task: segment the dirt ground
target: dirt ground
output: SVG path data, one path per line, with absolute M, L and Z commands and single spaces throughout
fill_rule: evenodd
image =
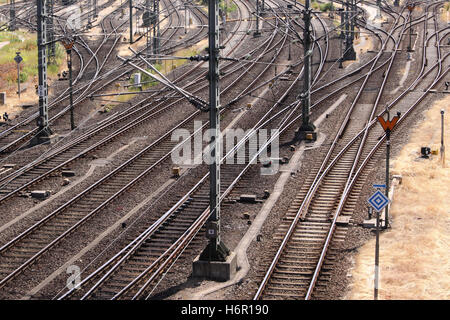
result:
M 450 199 L 448 189 L 444 187 L 450 185 L 450 172 L 448 158 L 444 167 L 440 154 L 433 155 L 428 159 L 420 158 L 420 147 L 430 146 L 432 151 L 439 152 L 441 136 L 441 117 L 440 110 L 444 110 L 446 114 L 444 127 L 448 128 L 450 124 L 448 113 L 450 109 L 450 96 L 435 103 L 425 114 L 426 120 L 414 129 L 409 140 L 393 163 L 392 172 L 402 176 L 402 183 L 396 191 L 391 209 L 392 227 L 387 233 L 383 233 L 380 238 L 380 278 L 379 299 L 450 299 L 450 279 L 448 275 L 449 256 L 448 251 L 450 240 Z M 355 258 L 355 266 L 351 272 L 353 281 L 347 299 L 373 299 L 374 248 L 376 243 L 372 240 L 360 248 Z M 445 131 L 444 142 L 450 138 L 450 131 Z

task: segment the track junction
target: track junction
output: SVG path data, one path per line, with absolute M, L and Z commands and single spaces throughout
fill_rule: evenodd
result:
M 76 35 L 74 50 L 74 104 L 77 129 L 68 131 L 70 107 L 68 89 L 64 81 L 55 85 L 49 100 L 49 123 L 60 137 L 55 143 L 28 148 L 28 143 L 38 130 L 35 125 L 38 113 L 25 111 L 0 129 L 0 297 L 38 299 L 154 299 L 171 298 L 191 283 L 192 261 L 206 247 L 205 224 L 209 216 L 209 173 L 207 164 L 176 164 L 171 157 L 198 136 L 203 137 L 209 127 L 207 114 L 193 105 L 192 101 L 208 101 L 208 63 L 197 58 L 205 53 L 208 17 L 200 3 L 160 0 L 160 46 L 157 53 L 145 41 L 144 27 L 136 33 L 136 44 L 128 49 L 128 3 L 116 0 L 99 1 L 98 16 L 91 29 L 85 27 L 75 32 L 64 23 L 71 11 L 57 1 L 54 6 L 56 37 L 63 38 Z M 381 165 L 386 136 L 375 119 L 388 113 L 401 115 L 393 137 L 404 134 L 420 111 L 438 96 L 448 78 L 450 28 L 439 16 L 445 1 L 415 2 L 417 10 L 409 11 L 406 2 L 397 7 L 389 2 L 381 2 L 381 18 L 372 16 L 377 7 L 374 1 L 358 1 L 354 14 L 355 32 L 360 42 L 370 42 L 373 49 L 357 51 L 357 61 L 342 61 L 342 29 L 338 18 L 314 10 L 312 16 L 312 59 L 311 120 L 322 119 L 317 142 L 312 144 L 293 140 L 302 119 L 303 62 L 301 2 L 286 0 L 266 0 L 264 9 L 256 19 L 256 1 L 231 0 L 226 3 L 233 8 L 220 30 L 221 45 L 220 76 L 222 129 L 238 128 L 246 132 L 236 140 L 233 148 L 224 150 L 221 166 L 221 203 L 223 207 L 224 241 L 234 248 L 252 223 L 242 217 L 243 212 L 254 218 L 272 190 L 285 165 L 280 162 L 280 171 L 263 177 L 259 172 L 269 164 L 251 152 L 250 143 L 259 129 L 271 133 L 258 153 L 264 153 L 272 142 L 280 142 L 279 159 L 270 160 L 288 163 L 297 148 L 306 148 L 300 168 L 292 174 L 289 189 L 256 238 L 249 253 L 250 268 L 245 281 L 224 290 L 223 297 L 242 299 L 318 299 L 339 298 L 332 289 L 338 257 L 350 229 L 357 227 L 361 219 L 361 202 L 375 173 L 385 171 Z M 137 92 L 126 90 L 136 70 L 147 71 L 157 64 L 164 67 L 163 81 Z M 17 1 L 16 22 L 21 29 L 35 30 L 35 3 Z M 74 266 L 81 270 L 80 284 L 75 289 L 67 285 L 68 270 Z M 92 18 L 88 1 L 78 1 L 83 27 Z M 52 190 L 49 199 L 37 200 L 30 195 L 32 190 Z M 242 194 L 255 194 L 259 200 L 253 205 L 238 202 Z M 190 133 L 180 141 L 172 138 L 180 129 Z M 173 166 L 180 166 L 180 176 L 173 177 Z M 63 185 L 67 171 L 76 175 Z M 2 4 L 0 12 L 7 15 L 10 7 Z M 190 60 L 179 55 L 195 51 Z M 411 34 L 413 43 L 412 53 L 407 50 Z M 173 63 L 180 60 L 188 62 L 174 68 Z M 346 7 L 344 2 L 334 1 L 336 7 Z M 142 18 L 143 10 L 136 10 L 136 18 Z M 103 112 L 105 105 L 113 106 L 112 111 Z M 260 37 L 253 37 L 254 30 L 262 32 Z M 339 100 L 334 110 L 328 109 Z

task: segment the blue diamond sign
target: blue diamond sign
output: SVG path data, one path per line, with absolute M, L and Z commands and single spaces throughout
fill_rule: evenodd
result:
M 368 200 L 368 202 L 375 210 L 379 212 L 389 203 L 389 199 L 379 190 L 377 190 Z

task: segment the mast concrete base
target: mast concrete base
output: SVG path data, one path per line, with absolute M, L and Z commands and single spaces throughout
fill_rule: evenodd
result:
M 227 281 L 233 278 L 237 270 L 237 257 L 235 252 L 230 252 L 225 262 L 219 261 L 208 261 L 200 260 L 200 255 L 196 257 L 193 263 L 193 276 L 210 280 L 219 281 Z

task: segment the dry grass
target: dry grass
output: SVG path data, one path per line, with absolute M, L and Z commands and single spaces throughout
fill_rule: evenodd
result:
M 36 35 L 23 30 L 11 32 L 7 31 L 0 32 L 0 42 L 5 41 L 10 43 L 0 48 L 0 92 L 7 92 L 7 104 L 0 106 L 0 116 L 5 112 L 9 114 L 11 119 L 22 111 L 21 104 L 33 104 L 37 102 L 37 97 L 34 88 L 38 81 L 38 71 L 37 64 L 38 56 L 37 52 Z M 57 42 L 56 47 L 56 64 L 48 64 L 48 81 L 50 89 L 50 94 L 53 94 L 51 84 L 56 80 L 58 72 L 60 72 L 67 67 L 65 61 L 66 55 L 61 44 Z M 17 64 L 13 59 L 19 50 L 23 59 L 20 65 L 21 71 L 21 79 L 22 87 L 27 86 L 27 90 L 21 93 L 20 100 L 17 94 Z
M 440 17 L 441 15 L 441 20 L 445 22 L 450 22 L 450 2 L 446 2 L 443 7 L 442 10 Z
M 433 155 L 430 160 L 418 159 L 421 146 L 430 146 L 435 149 L 439 149 L 441 132 L 440 119 L 440 109 L 447 111 L 445 124 L 446 130 L 444 141 L 449 141 L 450 113 L 450 97 L 436 103 L 426 114 L 426 120 L 412 134 L 409 142 L 402 150 L 399 156 L 393 163 L 393 173 L 403 175 L 403 184 L 396 190 L 394 202 L 391 208 L 392 229 L 380 236 L 380 275 L 381 279 L 379 295 L 380 299 L 450 299 L 450 274 L 449 255 L 450 233 L 450 199 L 449 195 L 450 177 L 450 167 L 443 168 L 440 159 L 440 155 Z M 353 282 L 351 291 L 346 298 L 353 299 L 373 299 L 374 239 L 362 247 L 356 257 L 355 266 L 352 272 Z

